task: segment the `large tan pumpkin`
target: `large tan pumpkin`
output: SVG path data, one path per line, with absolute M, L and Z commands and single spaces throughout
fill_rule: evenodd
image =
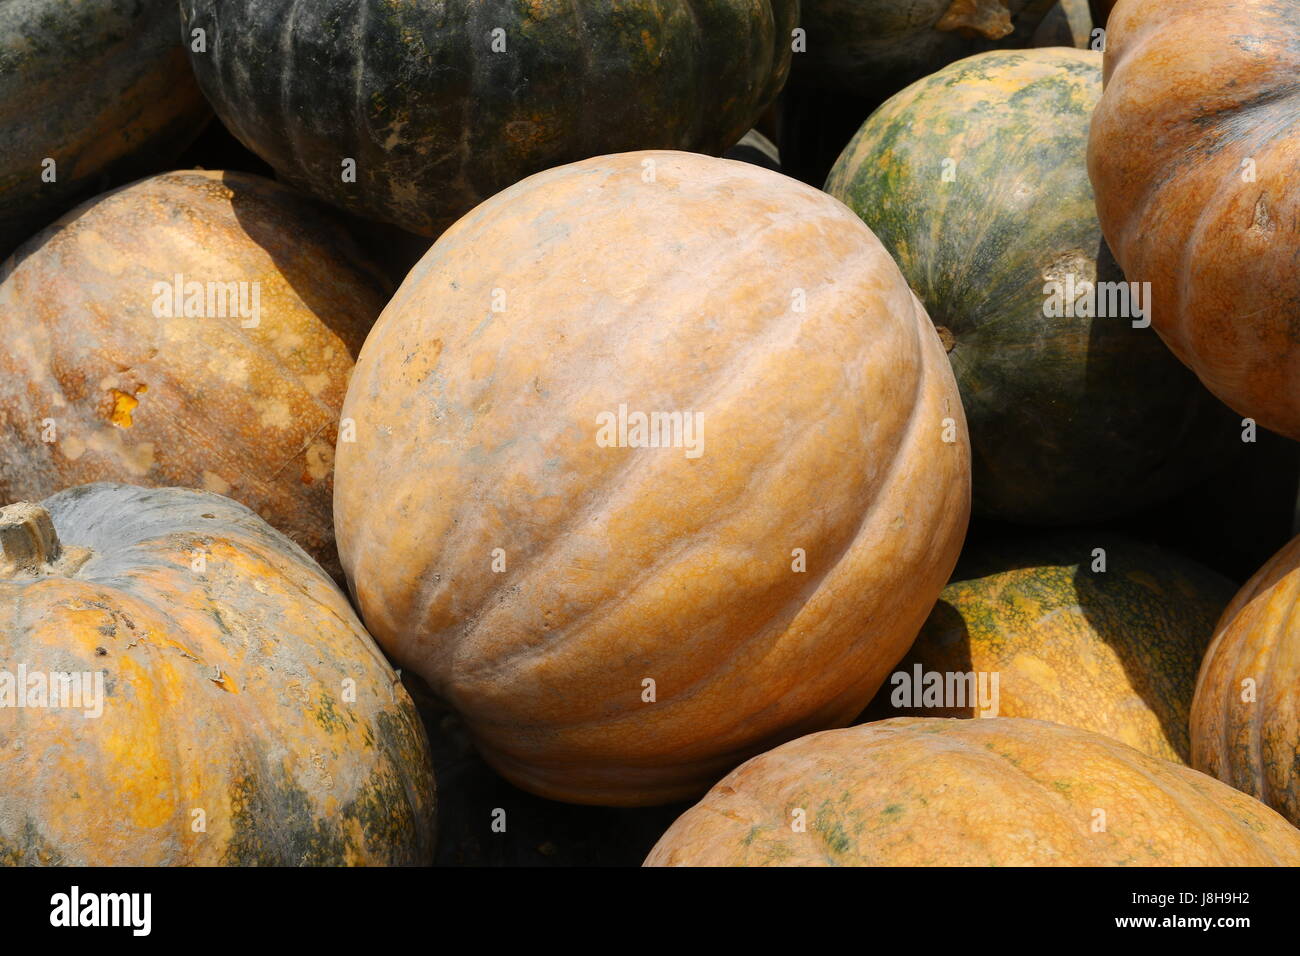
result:
M 313 865 L 422 863 L 432 856 L 434 787 L 424 732 L 410 698 L 335 584 L 305 553 L 240 504 L 210 493 L 106 484 L 70 488 L 38 505 L 18 504 L 0 510 L 0 865 Z M 55 684 L 57 673 L 79 675 L 75 683 Z
M 239 499 L 297 542 L 333 573 L 340 574 L 331 529 L 332 461 L 339 411 L 354 356 L 384 302 L 387 283 L 370 266 L 344 230 L 316 205 L 265 179 L 243 174 L 186 170 L 146 179 L 84 205 L 21 248 L 0 273 L 0 481 L 0 500 L 37 500 L 71 485 L 101 480 L 201 488 Z M 180 276 L 181 296 L 168 291 Z M 241 282 L 222 299 L 215 293 Z
M 1268 807 L 1201 773 L 1141 753 L 1109 737 L 1048 722 L 1018 718 L 973 719 L 899 718 L 810 735 L 749 761 L 729 775 L 672 825 L 649 855 L 645 865 L 748 866 L 1300 866 L 1300 833 Z
M 1088 163 L 1103 232 L 1128 281 L 1150 282 L 1151 322 L 1169 347 L 1221 399 L 1239 413 L 1294 439 L 1300 438 L 1300 346 L 1296 328 L 1300 320 L 1300 242 L 1295 225 L 1300 217 L 1300 90 L 1295 81 L 1300 69 L 1300 0 L 1122 0 L 1107 20 L 1103 94 L 1092 121 Z
M 1191 714 L 1193 765 L 1262 800 L 1300 827 L 1300 606 L 1300 538 L 1296 538 L 1272 558 L 1241 590 L 1222 614 L 1212 643 L 1202 663 Z
M 340 554 L 364 618 L 381 645 L 456 707 L 487 760 L 512 781 L 542 795 L 579 802 L 640 805 L 694 795 L 745 757 L 797 735 L 851 720 L 909 645 L 956 560 L 969 508 L 969 450 L 954 380 L 937 335 L 887 253 L 852 211 L 811 187 L 747 164 L 676 152 L 646 152 L 596 158 L 536 175 L 490 199 L 451 228 L 414 269 L 365 342 L 344 406 L 357 436 L 339 442 L 335 510 Z M 701 446 L 633 447 L 635 412 L 701 415 Z M 629 424 L 626 447 L 610 427 L 622 407 Z

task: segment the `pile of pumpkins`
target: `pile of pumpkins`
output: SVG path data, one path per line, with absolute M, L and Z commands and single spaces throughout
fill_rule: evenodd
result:
M 1300 192 L 1300 0 L 1083 3 L 1079 0 L 678 0 L 518 5 L 321 0 L 32 0 L 0 10 L 0 599 L 0 864 L 181 865 L 595 862 L 573 851 L 617 830 L 646 865 L 1300 865 L 1300 539 L 1290 537 L 1300 423 Z M 848 122 L 857 130 L 823 163 L 812 146 Z M 1180 531 L 1203 545 L 1189 557 L 1170 545 Z M 772 169 L 792 156 L 808 182 Z

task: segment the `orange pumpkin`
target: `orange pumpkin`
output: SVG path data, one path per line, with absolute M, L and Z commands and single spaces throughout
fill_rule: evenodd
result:
M 852 720 L 905 651 L 954 565 L 969 511 L 969 452 L 960 400 L 938 335 L 886 251 L 851 211 L 820 191 L 752 165 L 665 150 L 601 157 L 540 173 L 480 205 L 439 239 L 390 303 L 362 349 L 344 407 L 357 439 L 339 442 L 334 511 L 341 556 L 362 615 L 381 646 L 457 708 L 485 758 L 512 782 L 545 796 L 586 803 L 647 804 L 692 796 L 744 758 L 792 737 Z
M 1300 1 L 1182 0 L 1175 3 L 1125 1 L 1117 6 L 1108 19 L 1104 72 L 1105 89 L 1092 121 L 1088 163 L 1103 234 L 1129 281 L 1150 282 L 1151 322 L 1171 349 L 1232 409 L 1294 439 L 1300 439 L 1300 347 L 1295 333 L 1300 289 L 1295 229 L 1300 203 L 1294 184 L 1300 177 L 1300 99 L 1294 79 L 1300 70 Z
M 1043 719 L 1109 735 L 1153 756 L 1182 763 L 1189 762 L 1188 717 L 1200 663 L 1218 618 L 1234 592 L 1233 582 L 1179 555 L 1112 534 L 1094 531 L 985 542 L 965 548 L 957 569 L 908 654 L 876 696 L 868 713 L 874 717 L 911 716 L 950 717 L 999 716 Z
M 759 865 L 810 866 L 1223 866 L 1300 865 L 1300 833 L 1268 807 L 1201 773 L 1141 753 L 1109 737 L 1048 722 L 1018 718 L 973 719 L 899 718 L 810 735 L 755 758 L 734 771 L 672 825 L 647 858 L 646 865 L 748 866 Z
M 1200 671 L 1191 716 L 1193 765 L 1270 805 L 1300 827 L 1300 624 L 1296 597 L 1300 592 L 1300 538 L 1294 539 L 1253 576 L 1224 611 Z
M 304 552 L 240 504 L 210 493 L 97 483 L 69 489 L 37 505 L 19 504 L 0 510 L 0 776 L 0 863 L 85 865 L 380 864 L 428 862 L 432 855 L 434 786 L 424 732 L 411 700 L 334 583 Z
M 155 176 L 87 203 L 23 246 L 0 273 L 0 501 L 40 498 L 71 485 L 101 480 L 201 488 L 227 495 L 247 504 L 341 578 L 331 528 L 332 465 L 338 415 L 354 356 L 383 304 L 388 286 L 330 215 L 285 188 L 255 176 L 195 170 Z

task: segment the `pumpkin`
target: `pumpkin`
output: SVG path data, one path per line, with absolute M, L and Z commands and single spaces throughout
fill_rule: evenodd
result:
M 802 0 L 800 25 L 806 32 L 806 50 L 795 57 L 795 76 L 808 84 L 866 96 L 886 96 L 955 60 L 996 47 L 1025 47 L 1056 0 Z
M 414 864 L 432 858 L 434 785 L 423 728 L 410 698 L 335 584 L 304 552 L 237 502 L 210 493 L 101 483 L 68 489 L 39 504 L 19 503 L 0 510 L 0 812 L 0 863 L 12 865 L 261 865 Z
M 967 523 L 969 463 L 960 399 L 934 329 L 885 250 L 850 211 L 818 190 L 749 164 L 666 150 L 596 158 L 537 174 L 487 201 L 445 233 L 417 265 L 374 327 L 358 359 L 342 413 L 356 424 L 355 442 L 339 442 L 334 515 L 343 565 L 364 620 L 383 648 L 457 710 L 486 761 L 515 784 L 543 796 L 579 803 L 645 805 L 695 796 L 741 759 L 793 736 L 852 720 L 911 642 L 952 569 Z
M 0 258 L 82 199 L 104 188 L 103 180 L 126 181 L 169 164 L 199 132 L 211 114 L 197 86 L 181 46 L 179 16 L 173 0 L 28 0 L 0 5 L 0 171 Z
M 1176 554 L 1109 533 L 1088 532 L 987 541 L 964 550 L 953 581 L 946 587 L 908 655 L 880 691 L 868 712 L 874 716 L 1023 717 L 1047 720 L 1105 734 L 1153 756 L 1183 763 L 1189 762 L 1188 718 L 1198 670 L 1218 617 L 1236 590 L 1231 581 Z
M 275 168 L 280 179 L 353 211 L 433 237 L 481 201 L 533 172 L 603 153 L 660 146 L 718 154 L 739 140 L 779 92 L 787 74 L 798 0 L 637 0 L 616 4 L 590 1 L 492 5 L 462 0 L 436 4 L 356 0 L 181 0 L 185 30 L 202 32 L 207 44 L 190 55 L 200 85 L 222 120 L 238 138 Z
M 1101 226 L 1127 276 L 1151 284 L 1152 323 L 1171 350 L 1197 374 L 1207 387 L 1237 412 L 1291 438 L 1300 440 L 1300 352 L 1295 331 L 1300 293 L 1294 226 L 1300 207 L 1294 184 L 1300 176 L 1300 123 L 1296 122 L 1300 45 L 1296 41 L 1300 12 L 1298 0 L 1185 0 L 1179 3 L 1121 3 L 1112 13 L 1107 26 L 1106 89 L 1092 122 L 1089 164 Z
M 1191 717 L 1193 765 L 1270 805 L 1300 827 L 1300 631 L 1295 624 L 1296 596 L 1300 586 L 1300 538 L 1293 539 L 1252 577 L 1224 611 L 1200 670 Z
M 1300 833 L 1268 807 L 1195 770 L 1146 755 L 1106 736 L 1043 721 L 1015 718 L 964 720 L 897 718 L 809 735 L 753 759 L 732 772 L 672 825 L 646 859 L 646 865 L 807 866 L 1223 866 L 1300 865 Z
M 0 500 L 38 500 L 64 487 L 99 480 L 203 488 L 245 502 L 341 577 L 331 531 L 332 463 L 340 407 L 354 356 L 384 303 L 389 285 L 327 213 L 283 187 L 252 175 L 187 171 L 161 174 L 87 203 L 23 247 L 0 274 Z
M 1116 295 L 1087 299 L 1084 284 L 1118 293 L 1124 280 L 1103 246 L 1085 166 L 1089 116 L 1100 94 L 1100 54 L 1063 48 L 985 53 L 960 61 L 898 93 L 868 119 L 837 161 L 825 189 L 855 210 L 888 248 L 945 338 L 970 424 L 976 513 L 1024 523 L 1058 525 L 1100 520 L 1140 509 L 1191 486 L 1240 446 L 1240 424 L 1171 356 L 1134 308 Z

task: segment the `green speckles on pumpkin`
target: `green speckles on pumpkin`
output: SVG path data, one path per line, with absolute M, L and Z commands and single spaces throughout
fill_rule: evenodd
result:
M 333 734 L 346 731 L 347 725 L 336 708 L 332 697 L 322 694 L 318 699 L 318 706 L 312 710 L 313 716 L 318 724 L 327 732 Z
M 44 840 L 32 819 L 24 819 L 22 833 L 15 838 L 0 831 L 0 867 L 31 866 L 62 866 L 68 863 L 61 851 Z

